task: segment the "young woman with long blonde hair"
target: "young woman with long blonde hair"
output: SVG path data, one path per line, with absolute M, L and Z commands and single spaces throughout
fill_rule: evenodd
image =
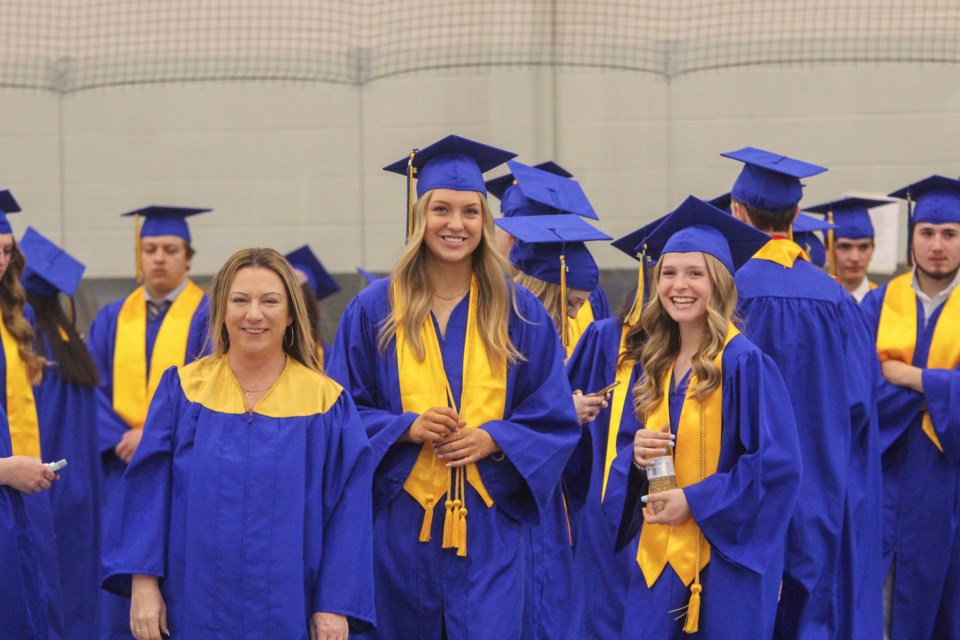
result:
M 652 273 L 651 298 L 640 318 L 645 338 L 638 354 L 643 376 L 634 388 L 636 416 L 643 427 L 633 434 L 633 447 L 624 447 L 611 469 L 604 508 L 613 512 L 623 505 L 619 526 L 621 548 L 639 532 L 637 566 L 631 577 L 621 638 L 729 637 L 770 638 L 773 631 L 786 530 L 799 489 L 800 466 L 796 429 L 780 373 L 772 361 L 740 334 L 732 320 L 737 298 L 732 272 L 768 241 L 767 237 L 695 198 L 689 198 L 646 239 L 651 256 L 659 259 Z M 646 472 L 658 457 L 673 456 L 677 488 L 650 494 Z
M 559 479 L 562 467 L 579 434 L 573 404 L 556 401 L 571 396 L 563 371 L 563 353 L 550 320 L 534 297 L 506 279 L 506 263 L 495 249 L 493 219 L 486 202 L 482 172 L 502 163 L 514 154 L 452 135 L 386 168 L 416 180 L 417 200 L 410 213 L 408 242 L 389 279 L 374 281 L 350 303 L 342 318 L 327 371 L 353 394 L 375 451 L 374 516 L 378 628 L 371 638 L 520 638 L 524 595 L 524 526 L 536 523 Z

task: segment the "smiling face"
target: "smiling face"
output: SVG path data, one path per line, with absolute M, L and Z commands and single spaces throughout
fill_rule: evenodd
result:
M 144 276 L 144 282 L 146 287 L 152 295 L 159 297 L 167 295 L 183 282 L 191 265 L 191 259 L 188 255 L 186 240 L 178 236 L 166 235 L 168 236 L 150 236 L 141 238 L 141 265 Z
M 703 254 L 699 252 L 691 253 L 667 253 L 662 256 L 658 286 L 658 294 L 660 302 L 671 318 L 679 324 L 692 323 L 706 323 L 708 302 L 714 287 L 708 274 L 706 262 Z
M 275 353 L 278 357 L 283 351 L 283 342 L 286 329 L 292 322 L 286 290 L 282 278 L 270 269 L 246 267 L 238 270 L 229 288 L 224 320 L 231 350 L 237 349 L 248 355 L 268 355 Z
M 456 264 L 468 261 L 481 242 L 483 231 L 483 209 L 480 195 L 474 192 L 437 189 L 432 192 L 426 215 L 424 234 L 424 241 L 432 258 L 450 264 Z

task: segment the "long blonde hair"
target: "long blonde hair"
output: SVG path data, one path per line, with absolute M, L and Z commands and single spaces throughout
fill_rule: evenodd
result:
M 641 314 L 640 326 L 647 337 L 640 354 L 643 375 L 634 388 L 634 409 L 639 420 L 644 421 L 647 414 L 661 402 L 665 393 L 663 386 L 664 374 L 673 364 L 678 354 L 680 345 L 679 326 L 669 315 L 661 303 L 658 295 L 654 293 Z M 706 264 L 706 270 L 713 287 L 706 306 L 707 314 L 707 328 L 704 338 L 691 360 L 692 371 L 697 376 L 697 384 L 691 389 L 697 399 L 702 400 L 721 384 L 721 371 L 713 362 L 724 346 L 730 322 L 734 320 L 734 314 L 737 303 L 737 293 L 733 277 L 724 265 L 713 256 L 703 253 Z M 662 258 L 653 270 L 651 290 L 656 293 L 663 263 Z
M 225 319 L 230 288 L 237 273 L 243 268 L 265 268 L 277 274 L 284 284 L 288 302 L 288 312 L 293 322 L 284 332 L 283 349 L 286 354 L 313 370 L 321 371 L 318 361 L 316 344 L 313 338 L 300 284 L 292 268 L 284 257 L 272 248 L 251 248 L 239 251 L 232 255 L 214 277 L 209 288 L 211 306 L 208 341 L 212 357 L 218 357 L 228 353 L 230 346 Z
M 26 300 L 26 293 L 21 283 L 21 278 L 26 262 L 25 256 L 14 239 L 12 244 L 10 261 L 0 281 L 0 314 L 5 327 L 17 343 L 18 354 L 25 366 L 31 383 L 36 385 L 40 382 L 45 359 L 34 351 L 34 330 L 23 312 Z
M 425 358 L 425 347 L 420 336 L 420 330 L 430 311 L 433 294 L 432 284 L 427 272 L 426 256 L 429 249 L 424 241 L 427 213 L 434 190 L 429 190 L 417 201 L 413 210 L 413 229 L 406 248 L 398 260 L 390 277 L 390 295 L 391 313 L 379 331 L 378 348 L 384 351 L 395 336 L 399 327 L 403 327 L 405 334 L 419 360 Z M 472 255 L 473 272 L 477 283 L 477 325 L 483 345 L 491 362 L 514 363 L 524 358 L 509 338 L 508 326 L 511 309 L 518 313 L 515 288 L 505 279 L 510 266 L 495 248 L 493 216 L 483 195 L 479 193 L 483 220 L 483 229 L 480 243 Z
M 561 288 L 558 284 L 552 283 L 530 275 L 520 270 L 517 270 L 514 280 L 529 290 L 543 305 L 548 315 L 552 320 L 559 336 L 563 326 L 562 317 L 567 313 L 567 300 L 561 297 Z

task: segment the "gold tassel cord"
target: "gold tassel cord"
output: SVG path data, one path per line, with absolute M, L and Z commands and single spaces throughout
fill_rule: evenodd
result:
M 141 215 L 134 215 L 135 227 L 135 240 L 134 244 L 135 252 L 135 265 L 136 281 L 139 283 L 143 281 L 143 275 L 141 255 L 141 238 L 140 234 L 141 226 Z
M 638 270 L 637 287 L 637 292 L 630 310 L 625 319 L 625 323 L 630 326 L 636 326 L 639 322 L 642 311 L 645 282 L 646 256 L 646 246 L 644 246 L 644 250 L 636 255 L 640 262 Z
M 704 537 L 701 530 L 697 539 L 696 571 L 693 585 L 691 587 L 691 595 L 686 612 L 687 616 L 684 627 L 684 632 L 691 634 L 699 631 L 699 618 L 701 602 L 702 586 L 700 580 L 700 576 L 702 557 L 702 550 Z M 699 402 L 699 436 L 698 440 L 699 466 L 699 482 L 704 481 L 706 462 L 706 439 L 703 408 L 702 402 Z
M 837 273 L 836 266 L 836 260 L 834 252 L 835 237 L 833 228 L 827 229 L 827 256 L 831 275 L 836 277 Z M 832 211 L 828 211 L 827 216 L 827 222 L 834 224 L 834 215 Z
M 560 288 L 561 336 L 561 341 L 564 347 L 569 347 L 569 321 L 567 311 L 567 302 L 566 275 L 567 269 L 565 261 L 565 255 L 561 252 L 560 259 Z
M 416 169 L 413 165 L 416 149 L 409 154 L 407 177 L 407 239 L 412 235 L 414 222 L 413 213 L 414 205 L 415 201 L 414 196 L 414 187 L 413 182 Z

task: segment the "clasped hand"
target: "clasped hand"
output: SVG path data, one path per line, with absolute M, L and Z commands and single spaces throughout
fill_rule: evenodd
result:
M 419 415 L 401 439 L 417 444 L 428 442 L 432 444 L 440 459 L 444 460 L 449 468 L 460 467 L 475 463 L 500 450 L 488 432 L 481 428 L 465 428 L 467 423 L 461 420 L 456 412 L 448 407 L 433 407 Z

